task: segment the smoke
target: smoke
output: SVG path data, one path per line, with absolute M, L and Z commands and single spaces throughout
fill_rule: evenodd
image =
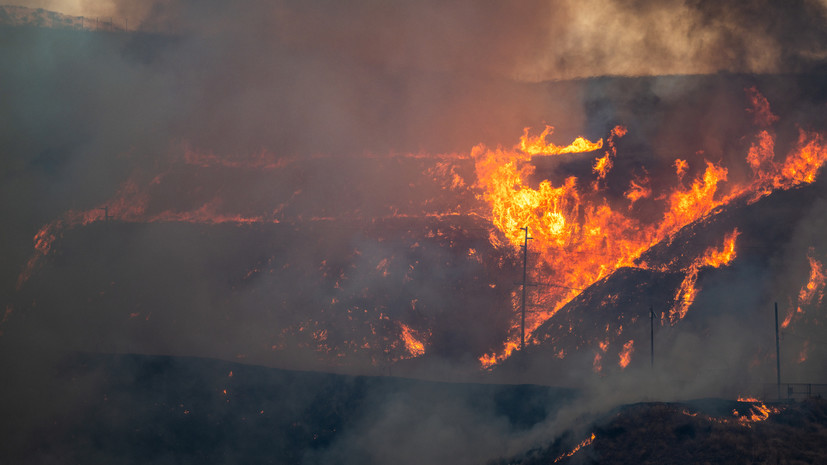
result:
M 476 145 L 512 147 L 525 127 L 555 126 L 554 141 L 604 137 L 616 124 L 628 127 L 605 185 L 606 202 L 622 205 L 630 180 L 648 173 L 655 194 L 675 184 L 674 159 L 690 160 L 686 180 L 696 179 L 708 160 L 726 165 L 733 184 L 751 174 L 744 160 L 756 129 L 745 90 L 756 86 L 780 117 L 774 127 L 779 155 L 795 144 L 799 129 L 825 129 L 825 2 L 521 2 L 518 6 L 496 2 L 240 2 L 171 0 L 154 2 L 24 2 L 74 15 L 128 19 L 131 33 L 6 27 L 0 28 L 0 150 L 1 257 L 3 367 L 41 387 L 51 381 L 49 351 L 86 350 L 214 357 L 281 367 L 409 374 L 424 378 L 477 379 L 477 356 L 498 349 L 514 320 L 512 293 L 520 265 L 509 251 L 490 246 L 488 225 L 475 221 L 477 210 L 458 220 L 381 221 L 394 215 L 457 212 L 476 202 L 470 149 Z M 594 350 L 567 355 L 568 371 L 554 364 L 555 354 L 541 354 L 512 371 L 493 372 L 491 380 L 577 385 L 594 401 L 546 419 L 529 434 L 461 394 L 444 400 L 433 390 L 388 392 L 342 440 L 308 458 L 320 462 L 371 454 L 365 461 L 472 462 L 515 453 L 548 440 L 586 414 L 635 400 L 738 394 L 772 377 L 773 331 L 769 303 L 778 299 L 782 318 L 799 307 L 796 298 L 810 275 L 808 256 L 827 260 L 822 197 L 781 225 L 772 254 L 753 253 L 733 270 L 702 273 L 697 284 L 704 290 L 680 327 L 658 326 L 655 374 L 648 370 L 646 304 L 620 343 L 635 340 L 632 366 L 619 370 L 616 345 L 603 357 L 604 375 L 594 374 Z M 15 284 L 33 254 L 32 236 L 71 210 L 99 208 L 132 184 L 145 195 L 124 196 L 124 204 L 154 218 L 196 212 L 257 218 L 265 227 L 126 223 L 127 214 L 110 204 L 116 221 L 63 229 L 52 253 L 19 291 Z M 783 335 L 782 359 L 792 382 L 824 376 L 820 304 L 814 300 Z M 591 170 L 592 158 L 573 156 L 539 165 L 533 182 Z M 424 360 L 404 360 L 400 322 L 428 346 Z M 632 216 L 657 218 L 659 200 L 638 203 Z M 610 317 L 583 312 L 590 325 Z M 764 226 L 756 218 L 751 227 L 759 237 Z

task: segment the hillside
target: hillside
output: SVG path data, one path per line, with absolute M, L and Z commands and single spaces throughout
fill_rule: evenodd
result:
M 813 399 L 794 404 L 773 404 L 767 405 L 716 399 L 698 401 L 679 403 L 643 403 L 619 407 L 576 435 L 570 432 L 550 445 L 500 463 L 519 464 L 596 464 L 639 465 L 648 464 L 679 465 L 724 463 L 729 464 L 809 464 L 824 463 L 827 458 L 827 400 Z M 591 439 L 577 449 L 578 440 L 584 436 Z
M 416 458 L 431 463 L 448 463 L 453 456 L 466 456 L 460 463 L 480 463 L 507 450 L 506 444 L 519 443 L 520 437 L 549 419 L 577 396 L 572 390 L 526 385 L 497 385 L 437 383 L 390 377 L 359 377 L 310 372 L 279 370 L 205 359 L 136 355 L 64 354 L 40 354 L 52 361 L 29 366 L 19 377 L 5 382 L 0 390 L 3 398 L 16 400 L 0 404 L 1 462 L 21 464 L 60 463 L 236 463 L 415 463 Z
M 272 369 L 206 359 L 137 355 L 74 354 L 47 354 L 53 362 L 30 367 L 26 378 L 14 378 L 0 389 L 2 396 L 16 400 L 1 404 L 3 418 L 0 462 L 21 464 L 106 462 L 111 463 L 346 463 L 569 464 L 654 464 L 741 463 L 780 464 L 821 463 L 827 456 L 827 402 L 821 399 L 766 405 L 758 401 L 713 399 L 678 402 L 644 402 L 593 411 L 589 397 L 571 390 L 529 385 L 455 384 L 386 377 L 364 377 Z

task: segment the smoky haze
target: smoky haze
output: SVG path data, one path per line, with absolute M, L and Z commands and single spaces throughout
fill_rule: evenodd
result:
M 593 398 L 520 430 L 461 394 L 434 402 L 441 388 L 384 391 L 343 436 L 305 458 L 309 462 L 345 461 L 478 463 L 541 445 L 590 414 L 634 400 L 736 395 L 775 379 L 771 302 L 779 300 L 783 319 L 810 275 L 808 253 L 824 262 L 824 187 L 819 185 L 803 200 L 749 211 L 756 229 L 777 211 L 797 210 L 767 254 L 755 245 L 732 270 L 701 275 L 702 293 L 683 326 L 662 329 L 656 349 L 667 369 L 653 376 L 648 370 L 647 307 L 635 308 L 637 325 L 626 334 L 636 340 L 632 365 L 624 372 L 617 367 L 617 346 L 604 358 L 605 373 L 594 374 L 594 351 L 575 352 L 560 366 L 549 352 L 482 377 L 476 358 L 500 347 L 514 321 L 512 290 L 520 271 L 519 258 L 512 249 L 491 246 L 468 155 L 474 145 L 513 147 L 525 127 L 555 126 L 553 141 L 564 145 L 580 134 L 595 141 L 620 124 L 628 128 L 606 183 L 607 202 L 623 209 L 629 180 L 649 173 L 654 193 L 674 184 L 674 158 L 692 160 L 686 180 L 698 178 L 707 159 L 728 166 L 733 183 L 751 175 L 744 160 L 758 128 L 745 90 L 755 86 L 772 104 L 779 155 L 794 147 L 799 129 L 826 130 L 824 68 L 827 25 L 824 2 L 539 2 L 375 2 L 167 1 L 151 2 L 21 2 L 74 15 L 128 18 L 130 32 L 5 26 L 0 29 L 0 170 L 2 358 L 30 410 L 23 429 L 36 428 L 52 407 L 72 412 L 75 405 L 57 398 L 40 405 L 53 381 L 53 352 L 78 351 L 208 357 L 285 368 L 405 375 L 455 381 L 478 380 L 576 386 Z M 785 381 L 825 381 L 821 299 L 784 336 Z M 125 194 L 127 206 L 144 205 L 143 217 L 113 209 L 114 221 L 61 230 L 53 250 L 21 287 L 18 279 L 34 253 L 34 234 L 68 212 L 98 208 L 134 185 L 148 196 Z M 260 218 L 263 227 L 238 228 L 233 224 L 147 224 L 139 218 L 201 210 L 204 204 L 222 214 Z M 594 154 L 538 162 L 532 183 L 591 173 Z M 396 321 L 404 321 L 427 343 L 425 360 L 389 360 L 404 353 Z M 419 216 L 424 213 L 460 212 L 463 220 L 428 223 L 377 221 L 397 213 Z M 642 202 L 631 215 L 650 221 L 662 214 L 662 199 Z M 335 351 L 354 355 L 337 364 L 318 354 L 314 333 Z M 600 326 L 616 315 L 584 313 L 587 325 Z M 82 381 L 96 387 L 105 373 L 94 372 Z M 381 357 L 362 349 L 362 344 L 379 342 Z M 338 311 L 346 307 L 364 310 L 367 317 Z M 701 243 L 719 243 L 720 236 L 712 234 Z

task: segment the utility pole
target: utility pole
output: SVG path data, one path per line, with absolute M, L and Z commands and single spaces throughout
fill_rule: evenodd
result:
M 533 238 L 528 237 L 528 227 L 520 228 L 525 231 L 524 245 L 522 246 L 523 250 L 523 269 L 522 290 L 521 319 L 521 337 L 520 350 L 522 351 L 525 346 L 525 327 L 526 305 L 526 289 L 528 284 L 527 281 L 527 262 L 528 240 Z
M 654 314 L 652 305 L 650 308 L 650 352 L 651 356 L 650 363 L 650 368 L 654 369 L 653 368 L 654 364 Z
M 775 325 L 776 347 L 777 371 L 777 383 L 778 399 L 781 400 L 781 387 L 780 364 L 780 341 L 779 336 L 778 313 L 778 305 L 775 301 Z

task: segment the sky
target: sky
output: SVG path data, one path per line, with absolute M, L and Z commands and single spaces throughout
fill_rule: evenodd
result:
M 2 3 L 49 9 L 74 16 L 113 17 L 119 25 L 125 19 L 138 28 L 202 29 L 254 32 L 259 39 L 278 38 L 297 45 L 335 49 L 340 53 L 386 66 L 451 72 L 486 73 L 530 82 L 604 75 L 655 75 L 713 73 L 721 71 L 762 73 L 797 72 L 825 58 L 825 1 L 817 0 L 737 2 L 693 1 L 528 1 L 515 6 L 488 1 L 416 2 L 379 3 L 370 1 L 346 2 L 246 2 L 230 6 L 221 2 L 154 1 L 144 2 L 33 0 Z

